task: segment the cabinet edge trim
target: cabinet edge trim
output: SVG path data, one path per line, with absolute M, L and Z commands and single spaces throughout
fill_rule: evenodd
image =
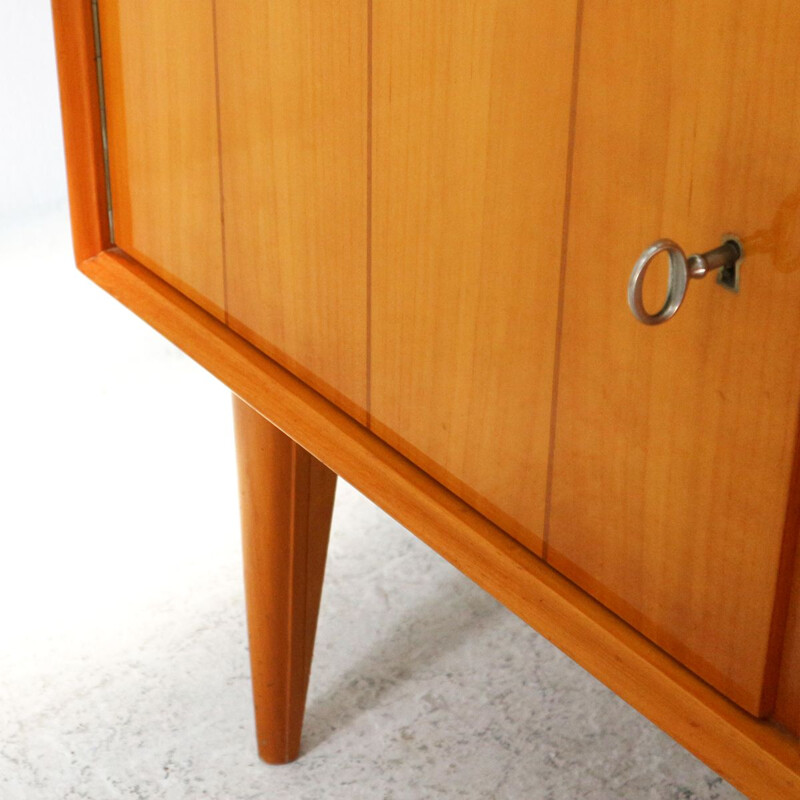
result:
M 92 4 L 86 0 L 52 0 L 52 10 L 70 211 L 74 252 L 77 264 L 111 246 L 105 164 L 95 47 L 95 35 Z

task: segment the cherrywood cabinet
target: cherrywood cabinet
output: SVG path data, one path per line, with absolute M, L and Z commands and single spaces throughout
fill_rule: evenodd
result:
M 782 559 L 793 546 L 796 531 L 784 523 L 797 498 L 790 493 L 800 401 L 800 228 L 792 222 L 800 197 L 800 117 L 792 111 L 800 101 L 799 66 L 800 8 L 777 2 L 708 0 L 702 2 L 626 3 L 626 13 L 609 13 L 605 3 L 586 2 L 582 19 L 570 209 L 559 357 L 548 561 L 752 713 L 769 713 L 773 704 L 786 597 Z M 729 232 L 738 235 L 744 246 L 740 293 L 726 291 L 709 278 L 690 287 L 683 307 L 666 325 L 642 326 L 621 300 L 631 263 L 644 245 L 666 235 L 696 250 L 714 248 Z M 691 31 L 704 31 L 715 47 L 698 48 Z
M 800 632 L 800 578 L 795 562 L 798 516 L 797 418 L 800 411 L 800 228 L 795 223 L 800 194 L 798 128 L 800 8 L 774 0 L 623 2 L 592 0 L 238 0 L 210 2 L 98 0 L 96 25 L 89 0 L 54 0 L 76 253 L 82 270 L 229 384 L 235 395 L 255 688 L 261 755 L 276 762 L 296 756 L 322 574 L 334 472 L 346 478 L 721 773 L 757 797 L 800 795 Z M 698 252 L 735 234 L 745 251 L 738 295 L 707 279 L 694 281 L 678 314 L 664 326 L 641 326 L 624 303 L 629 272 L 641 250 L 665 235 Z M 288 619 L 281 636 L 258 622 L 264 613 Z M 663 291 L 648 277 L 644 300 L 659 303 Z

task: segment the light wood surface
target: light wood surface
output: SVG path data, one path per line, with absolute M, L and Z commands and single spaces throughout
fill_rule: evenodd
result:
M 215 80 L 213 0 L 163 0 L 154 4 L 145 0 L 99 0 L 115 243 L 213 313 L 224 319 L 224 280 Z
M 110 238 L 98 88 L 98 79 L 91 3 L 75 0 L 52 0 L 52 7 L 65 147 L 73 245 L 76 259 L 79 263 L 110 246 Z
M 732 698 L 754 713 L 769 712 L 776 683 L 769 678 L 781 639 L 771 632 L 782 625 L 785 597 L 778 591 L 782 548 L 792 546 L 793 526 L 784 534 L 790 483 L 800 403 L 800 162 L 800 117 L 792 110 L 800 107 L 800 5 L 756 0 L 678 0 L 668 3 L 626 3 L 611 13 L 602 3 L 587 3 L 583 20 L 568 251 L 565 281 L 548 560 Z M 636 322 L 625 304 L 626 283 L 634 262 L 646 245 L 666 235 L 693 252 L 714 248 L 727 231 L 740 235 L 746 252 L 739 295 L 725 292 L 711 278 L 691 282 L 684 307 L 666 325 L 650 328 Z M 699 36 L 714 47 L 697 47 Z
M 573 58 L 576 0 L 522 3 L 511 0 L 472 0 L 460 4 L 438 0 L 398 0 L 373 6 L 373 87 L 371 383 L 371 428 L 536 551 L 540 552 L 545 500 Z
M 242 399 L 327 466 L 365 494 L 464 573 L 737 787 L 754 798 L 796 798 L 800 793 L 800 744 L 768 722 L 758 721 L 725 698 L 596 601 L 358 423 L 152 273 L 114 250 L 82 263 L 83 272 L 230 387 Z
M 253 688 L 259 755 L 269 763 L 287 763 L 298 756 L 324 572 L 337 476 L 241 400 L 234 396 L 234 416 L 242 523 L 245 581 Z
M 367 158 L 368 4 L 359 0 L 307 0 L 265 3 L 260 0 L 228 0 L 217 4 L 221 152 L 223 173 L 228 314 L 231 326 L 361 420 L 366 406 L 367 324 Z

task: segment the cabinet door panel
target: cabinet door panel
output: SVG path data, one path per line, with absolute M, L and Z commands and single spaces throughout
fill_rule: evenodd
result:
M 769 710 L 774 687 L 773 625 L 780 626 L 784 599 L 777 591 L 795 445 L 800 384 L 800 88 L 800 5 L 776 0 L 686 0 L 610 3 L 588 0 L 583 17 L 557 411 L 548 560 L 748 710 L 759 713 Z M 746 253 L 738 295 L 725 291 L 711 278 L 691 282 L 684 307 L 665 325 L 648 328 L 635 320 L 626 306 L 626 284 L 634 261 L 648 243 L 667 235 L 694 252 L 716 247 L 725 232 L 741 237 Z
M 224 315 L 224 286 L 215 79 L 213 11 L 212 0 L 162 0 L 156 3 L 143 0 L 99 0 L 99 12 L 107 120 L 109 161 L 115 244 L 222 319 Z
M 229 325 L 362 421 L 366 404 L 367 332 L 367 160 L 368 4 L 362 0 L 228 0 L 216 3 L 222 173 Z
M 373 4 L 373 108 L 371 322 L 371 426 L 375 431 L 533 549 L 540 553 L 546 480 L 573 56 L 575 3 L 562 0 L 473 0 L 456 3 L 440 0 L 395 0 Z

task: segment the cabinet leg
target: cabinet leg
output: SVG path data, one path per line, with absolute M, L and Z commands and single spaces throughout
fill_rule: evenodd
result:
M 327 550 L 336 479 L 335 474 L 234 395 L 234 417 L 242 524 L 246 597 L 254 702 L 259 755 L 268 763 L 280 764 L 294 760 L 298 755 Z

